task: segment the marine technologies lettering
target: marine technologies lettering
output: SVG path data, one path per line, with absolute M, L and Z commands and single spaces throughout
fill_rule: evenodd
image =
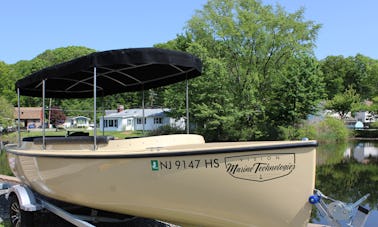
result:
M 225 157 L 226 171 L 232 176 L 239 179 L 261 182 L 267 181 L 287 176 L 293 172 L 295 168 L 295 153 L 283 153 L 281 154 L 262 154 L 239 156 Z

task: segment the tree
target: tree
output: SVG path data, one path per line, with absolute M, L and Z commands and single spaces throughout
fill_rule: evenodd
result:
M 17 103 L 17 97 L 15 92 L 14 85 L 17 80 L 29 75 L 46 67 L 56 64 L 71 60 L 74 58 L 82 56 L 94 52 L 94 50 L 85 47 L 75 46 L 70 46 L 68 47 L 57 48 L 53 50 L 47 50 L 33 59 L 29 61 L 20 61 L 15 64 L 9 66 L 9 70 L 6 77 L 7 77 L 9 81 L 7 90 L 7 97 L 15 106 Z M 21 95 L 21 106 L 41 106 L 42 102 L 40 98 L 26 97 Z M 59 105 L 59 103 L 56 104 Z
M 346 59 L 342 56 L 327 56 L 324 60 L 320 61 L 320 67 L 323 74 L 325 89 L 327 95 L 327 99 L 332 99 L 336 94 L 344 92 L 346 87 L 345 86 L 344 81 L 346 77 L 347 72 L 351 69 L 353 64 L 350 59 Z
M 233 110 L 232 115 L 233 122 L 232 129 L 238 130 L 240 139 L 264 139 L 270 137 L 267 122 L 275 121 L 267 111 L 272 109 L 273 102 L 276 91 L 274 87 L 279 76 L 295 56 L 313 55 L 312 50 L 319 26 L 311 21 L 303 21 L 303 8 L 289 15 L 279 4 L 275 9 L 271 6 L 264 6 L 260 1 L 250 0 L 209 0 L 202 10 L 198 11 L 188 23 L 186 35 L 192 42 L 201 47 L 203 51 L 207 53 L 208 57 L 220 61 L 226 73 L 210 78 L 215 80 L 205 85 L 209 86 L 206 91 L 213 91 L 212 87 L 220 81 L 224 82 L 222 90 L 226 95 Z M 303 100 L 305 102 L 313 103 L 323 95 L 318 96 Z M 315 80 L 316 84 L 304 83 L 305 86 L 318 86 L 319 82 Z M 289 100 L 282 100 L 282 105 L 288 104 Z M 304 116 L 312 109 L 305 109 Z M 204 72 L 209 65 L 204 63 Z M 291 120 L 282 124 L 291 124 Z M 211 111 L 207 116 L 211 118 Z M 223 104 L 215 100 L 215 103 Z M 309 79 L 304 76 L 303 80 Z
M 0 61 L 0 76 L 1 80 L 0 87 L 0 96 L 2 96 L 7 100 L 11 102 L 13 98 L 14 99 L 16 97 L 14 89 L 14 84 L 15 80 L 11 75 L 12 68 L 8 65 L 3 62 Z
M 54 106 L 49 110 L 49 114 L 50 124 L 51 124 L 56 127 L 59 125 L 64 123 L 66 119 L 66 116 L 60 107 Z
M 0 126 L 4 127 L 4 128 L 11 125 L 14 121 L 14 108 L 4 97 L 0 96 Z
M 345 119 L 346 118 L 348 113 L 352 111 L 356 105 L 359 105 L 360 101 L 360 96 L 354 89 L 350 87 L 351 88 L 347 89 L 344 93 L 335 95 L 334 98 L 326 102 L 325 107 L 325 109 L 328 109 L 334 111 L 338 113 L 341 119 Z
M 269 123 L 272 125 L 272 132 L 276 131 L 277 133 L 278 126 L 296 126 L 304 119 L 306 119 L 308 113 L 316 112 L 319 101 L 324 93 L 324 84 L 321 78 L 321 72 L 316 59 L 305 55 L 303 55 L 292 59 L 287 66 L 286 70 L 279 74 L 280 75 L 275 82 L 273 89 L 273 93 L 276 98 L 272 100 L 268 110 L 269 119 L 275 119 Z
M 326 90 L 328 99 L 332 99 L 336 94 L 342 93 L 350 87 L 356 90 L 357 93 L 364 99 L 370 99 L 373 97 L 378 95 L 378 61 L 367 57 L 360 54 L 355 55 L 357 56 L 344 58 L 343 56 L 329 56 L 320 62 L 324 78 L 324 81 L 326 85 Z
M 190 121 L 191 126 L 195 126 L 196 132 L 205 136 L 207 141 L 213 141 L 236 140 L 238 133 L 234 133 L 233 126 L 235 119 L 232 113 L 234 109 L 229 96 L 226 65 L 220 59 L 209 56 L 208 50 L 198 43 L 193 42 L 190 34 L 180 35 L 175 39 L 163 44 L 158 44 L 157 47 L 184 51 L 192 53 L 201 59 L 203 63 L 203 73 L 200 77 L 193 79 L 188 82 L 189 88 L 189 99 Z M 172 117 L 179 118 L 186 115 L 186 81 L 166 87 L 161 91 L 164 98 L 164 106 L 171 108 L 172 111 L 169 113 Z
M 360 75 L 359 76 L 358 84 L 356 84 L 356 89 L 359 94 L 360 94 L 362 99 L 371 99 L 375 96 L 378 96 L 378 60 L 372 59 L 368 57 L 364 56 L 358 53 L 355 57 L 356 71 L 357 71 L 356 75 Z

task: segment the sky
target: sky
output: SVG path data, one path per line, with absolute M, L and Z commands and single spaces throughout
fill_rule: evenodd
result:
M 115 49 L 141 47 L 150 47 L 158 43 L 163 43 L 176 38 L 177 34 L 182 34 L 187 21 L 191 19 L 196 10 L 201 10 L 208 0 L 110 0 L 106 1 L 94 0 L 68 0 L 62 1 L 40 0 L 2 0 L 0 6 L 0 60 L 8 64 L 12 64 L 22 60 L 30 60 L 49 49 L 71 46 L 83 46 L 100 51 Z M 262 0 L 263 4 L 280 4 L 289 12 L 294 12 L 301 7 L 305 8 L 305 21 L 310 20 L 322 25 L 316 41 L 315 55 L 320 60 L 332 55 L 354 56 L 359 53 L 374 59 L 378 59 L 378 10 L 378 0 L 373 0 Z

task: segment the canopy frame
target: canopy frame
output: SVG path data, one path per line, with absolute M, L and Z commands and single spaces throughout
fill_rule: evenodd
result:
M 45 98 L 94 98 L 93 108 L 94 114 L 94 143 L 93 150 L 97 149 L 96 139 L 97 133 L 97 97 L 103 97 L 109 95 L 126 92 L 143 91 L 143 99 L 142 103 L 144 111 L 144 93 L 145 89 L 150 89 L 164 86 L 182 81 L 186 81 L 186 112 L 187 124 L 189 124 L 188 80 L 201 75 L 202 67 L 202 62 L 196 57 L 187 53 L 170 50 L 155 48 L 132 48 L 130 49 L 125 49 L 97 52 L 56 65 L 43 69 L 17 81 L 15 85 L 18 96 L 18 109 L 19 146 L 21 146 L 20 123 L 20 95 L 36 97 L 40 97 L 42 89 L 43 107 L 42 121 L 43 139 L 42 146 L 45 150 Z M 187 125 L 187 133 L 189 133 L 189 125 Z M 145 118 L 143 110 L 143 123 Z

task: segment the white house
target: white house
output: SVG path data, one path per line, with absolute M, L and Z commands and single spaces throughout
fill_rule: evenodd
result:
M 356 120 L 359 121 L 363 122 L 364 123 L 371 123 L 376 121 L 377 120 L 375 115 L 368 111 L 358 111 L 360 112 L 356 112 L 355 117 Z
M 100 118 L 100 130 L 109 131 L 125 131 L 148 130 L 154 130 L 164 125 L 168 125 L 179 128 L 184 129 L 185 127 L 185 121 L 182 117 L 180 120 L 175 120 L 174 118 L 168 117 L 166 113 L 170 111 L 170 109 L 164 108 L 154 109 L 136 109 L 128 109 L 119 111 L 119 112 L 107 114 L 106 116 Z M 144 124 L 142 123 L 144 118 Z
M 78 116 L 76 117 L 66 118 L 64 125 L 65 128 L 85 128 L 89 127 L 90 123 L 89 122 L 90 120 L 91 119 L 83 116 Z

